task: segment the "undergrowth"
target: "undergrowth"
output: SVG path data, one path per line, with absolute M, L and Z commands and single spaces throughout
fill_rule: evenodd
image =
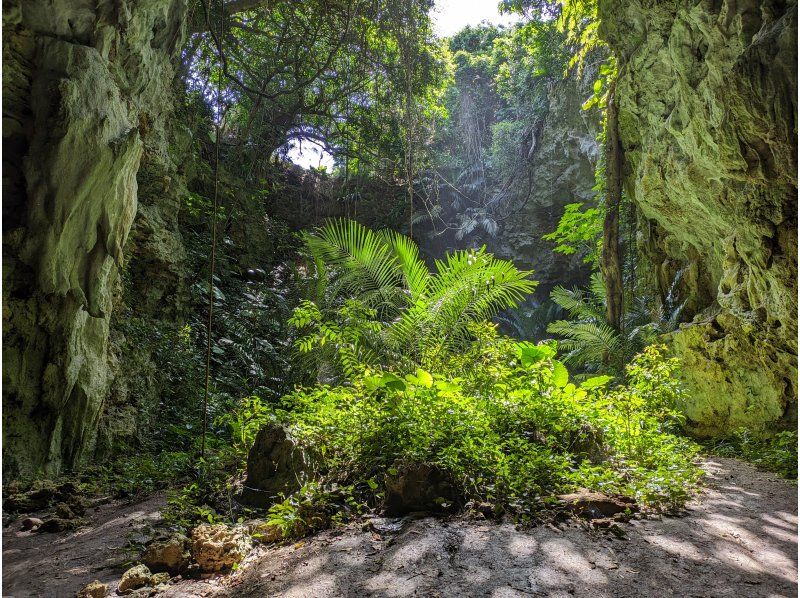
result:
M 305 388 L 286 396 L 278 407 L 266 409 L 260 404 L 262 421 L 278 421 L 287 426 L 314 463 L 310 484 L 270 509 L 271 520 L 292 536 L 317 528 L 297 513 L 313 513 L 318 521 L 330 521 L 332 511 L 342 518 L 381 505 L 385 478 L 411 462 L 433 464 L 447 472 L 463 499 L 492 503 L 496 512 L 522 522 L 532 520 L 551 503 L 555 494 L 583 488 L 632 496 L 642 505 L 667 510 L 682 506 L 699 481 L 699 468 L 693 463 L 698 447 L 679 434 L 682 389 L 673 376 L 676 361 L 664 358 L 663 347 L 650 347 L 628 366 L 628 384 L 609 389 L 609 376 L 590 378 L 577 387 L 554 358 L 553 346 L 521 344 L 497 334 L 486 324 L 481 343 L 452 358 L 435 373 L 419 370 L 412 374 L 367 369 L 348 385 Z
M 782 431 L 771 435 L 759 434 L 742 428 L 721 439 L 712 440 L 706 444 L 712 454 L 727 457 L 738 457 L 750 462 L 762 469 L 776 473 L 787 479 L 797 480 L 798 462 L 798 435 L 796 431 Z
M 676 376 L 677 360 L 666 357 L 664 347 L 651 346 L 632 359 L 621 376 L 594 376 L 576 383 L 557 356 L 557 342 L 528 343 L 501 336 L 488 320 L 499 310 L 514 306 L 536 287 L 529 274 L 482 251 L 456 253 L 437 263 L 430 273 L 413 241 L 395 233 L 375 233 L 352 221 L 333 221 L 305 239 L 316 270 L 315 301 L 301 302 L 289 323 L 297 329 L 296 348 L 314 370 L 307 379 L 321 381 L 279 397 L 249 397 L 237 410 L 216 419 L 213 430 L 226 426 L 232 440 L 220 445 L 204 468 L 205 477 L 171 496 L 168 516 L 183 524 L 194 519 L 235 521 L 251 514 L 235 504 L 234 489 L 244 469 L 245 455 L 263 424 L 282 424 L 306 455 L 307 471 L 295 472 L 306 483 L 300 491 L 279 498 L 268 511 L 268 519 L 288 536 L 297 536 L 371 510 L 382 507 L 388 481 L 416 465 L 431 466 L 446 477 L 454 492 L 440 499 L 455 508 L 470 501 L 491 504 L 494 513 L 522 522 L 535 520 L 562 493 L 582 488 L 632 496 L 642 506 L 660 510 L 676 509 L 685 502 L 699 480 L 696 445 L 680 435 L 684 395 Z

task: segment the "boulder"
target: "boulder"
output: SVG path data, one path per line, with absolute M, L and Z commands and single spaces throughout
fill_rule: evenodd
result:
M 117 594 L 127 594 L 137 589 L 151 585 L 151 580 L 152 576 L 150 571 L 146 565 L 141 564 L 128 569 L 123 575 L 117 589 Z
M 108 592 L 108 586 L 98 580 L 95 580 L 82 588 L 77 594 L 76 598 L 105 598 Z
M 242 492 L 238 499 L 242 504 L 259 508 L 265 508 L 271 505 L 276 497 L 282 493 L 287 495 L 299 489 L 305 480 L 307 465 L 306 455 L 283 426 L 272 424 L 261 428 L 248 455 L 247 464 L 247 475 Z
M 36 531 L 46 533 L 54 533 L 64 531 L 73 526 L 69 520 L 57 517 L 55 517 L 45 521 L 36 528 Z
M 166 572 L 175 575 L 185 570 L 191 562 L 191 556 L 189 551 L 190 543 L 189 538 L 182 534 L 176 533 L 167 538 L 155 541 L 147 546 L 141 558 L 142 562 L 153 572 Z
M 29 517 L 22 520 L 22 530 L 35 530 L 43 524 L 42 520 L 38 518 Z
M 252 545 L 250 537 L 240 528 L 230 528 L 222 524 L 211 525 L 203 524 L 194 529 L 192 533 L 192 556 L 204 572 L 216 572 L 230 569 L 234 565 L 242 561 L 249 551 Z
M 628 512 L 637 512 L 639 508 L 631 497 L 605 495 L 607 494 L 585 490 L 581 490 L 577 492 L 558 496 L 559 500 L 567 510 L 578 516 L 588 519 L 598 519 L 611 518 L 618 514 L 624 514 Z
M 385 495 L 384 510 L 387 515 L 394 516 L 421 511 L 438 513 L 456 510 L 461 499 L 452 482 L 449 475 L 439 467 L 428 464 L 412 464 L 403 467 L 395 474 L 387 475 L 385 479 Z

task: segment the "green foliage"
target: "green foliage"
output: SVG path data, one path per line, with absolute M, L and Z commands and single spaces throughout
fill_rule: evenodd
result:
M 228 427 L 232 441 L 233 450 L 236 454 L 244 455 L 253 443 L 260 428 L 269 423 L 273 420 L 272 412 L 268 405 L 258 396 L 251 396 L 242 400 L 237 408 L 221 416 L 217 423 Z
M 327 366 L 338 363 L 344 375 L 349 377 L 362 370 L 365 365 L 376 365 L 382 345 L 379 335 L 382 328 L 381 323 L 376 320 L 376 310 L 367 307 L 359 301 L 349 298 L 345 303 L 336 309 L 330 318 L 325 318 L 314 302 L 303 301 L 295 310 L 289 324 L 306 333 L 294 342 L 301 356 L 309 358 L 311 368 L 324 375 Z
M 720 456 L 741 458 L 751 462 L 765 470 L 774 472 L 788 479 L 797 479 L 798 448 L 798 436 L 796 431 L 783 431 L 772 434 L 759 434 L 742 428 L 735 431 L 725 438 L 710 441 L 708 446 L 712 453 Z
M 609 391 L 607 377 L 592 378 L 579 386 L 569 382 L 564 366 L 553 359 L 554 346 L 521 344 L 497 335 L 491 327 L 482 329 L 482 341 L 440 363 L 433 373 L 422 369 L 406 376 L 368 369 L 345 387 L 318 386 L 286 396 L 274 414 L 288 426 L 316 463 L 316 483 L 322 488 L 351 486 L 355 501 L 373 505 L 383 478 L 404 463 L 430 463 L 442 467 L 452 476 L 464 498 L 491 502 L 519 519 L 527 519 L 545 506 L 551 494 L 582 487 L 633 495 L 645 504 L 669 509 L 682 503 L 697 482 L 698 470 L 692 463 L 695 449 L 691 443 L 672 433 L 681 392 L 673 377 L 675 361 L 664 360 L 660 349 L 651 349 L 632 364 L 629 385 Z M 277 506 L 276 511 L 283 515 L 286 506 Z
M 298 340 L 298 347 L 304 354 L 331 343 L 337 348 L 345 372 L 352 373 L 359 364 L 374 364 L 378 357 L 387 357 L 424 365 L 441 355 L 461 349 L 473 339 L 471 328 L 474 323 L 489 319 L 502 309 L 515 306 L 535 289 L 536 283 L 528 278 L 529 273 L 516 269 L 511 262 L 494 258 L 485 249 L 456 252 L 435 263 L 435 272 L 431 273 L 420 257 L 418 248 L 411 240 L 397 233 L 387 231 L 375 232 L 353 221 L 330 221 L 316 233 L 305 235 L 307 248 L 321 269 L 317 275 L 324 278 L 325 296 L 316 298 L 325 302 L 322 309 L 307 303 L 296 312 L 292 322 L 297 327 L 312 326 L 312 332 Z
M 113 463 L 88 467 L 81 472 L 81 491 L 87 494 L 111 494 L 117 497 L 126 498 L 140 497 L 167 488 L 192 475 L 196 462 L 190 453 L 181 451 L 164 451 L 156 455 L 144 454 L 119 456 Z
M 603 221 L 603 215 L 601 210 L 597 208 L 588 208 L 581 212 L 582 202 L 566 204 L 564 212 L 555 231 L 547 234 L 541 238 L 558 243 L 554 251 L 567 255 L 578 254 L 583 256 L 583 263 L 598 265 L 602 241 Z
M 607 324 L 605 316 L 605 292 L 601 275 L 594 272 L 589 289 L 567 289 L 557 286 L 551 293 L 551 299 L 566 311 L 571 319 L 552 322 L 546 330 L 560 337 L 559 345 L 566 363 L 583 369 L 588 372 L 606 370 L 622 378 L 625 365 L 648 344 L 654 342 L 668 322 L 655 322 L 645 306 L 637 305 L 625 312 L 622 330 L 616 330 Z

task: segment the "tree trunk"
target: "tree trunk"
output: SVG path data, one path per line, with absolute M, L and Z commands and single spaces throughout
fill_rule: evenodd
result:
M 606 116 L 607 120 L 606 127 L 606 213 L 604 223 L 602 252 L 600 265 L 606 288 L 606 319 L 615 329 L 620 330 L 623 310 L 623 295 L 622 262 L 619 243 L 619 226 L 622 189 L 621 179 L 622 175 L 622 147 L 619 139 L 618 122 L 618 109 L 615 96 L 616 86 L 614 82 L 610 90 Z

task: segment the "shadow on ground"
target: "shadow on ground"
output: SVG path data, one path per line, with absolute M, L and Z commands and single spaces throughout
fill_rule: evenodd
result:
M 21 520 L 28 516 L 18 517 L 3 528 L 2 585 L 2 596 L 8 598 L 71 598 L 86 584 L 95 579 L 115 585 L 128 562 L 137 555 L 126 548 L 129 544 L 144 541 L 150 537 L 150 528 L 162 518 L 160 512 L 165 504 L 164 496 L 156 495 L 142 502 L 130 503 L 112 502 L 87 511 L 87 524 L 72 532 L 48 533 L 21 531 Z
M 710 597 L 772 597 L 797 595 L 797 485 L 732 459 L 716 459 L 706 462 L 707 488 L 690 504 L 684 517 L 634 521 L 625 527 L 626 539 L 590 531 L 577 522 L 558 529 L 545 526 L 526 531 L 516 530 L 513 525 L 428 518 L 409 522 L 396 534 L 376 534 L 355 528 L 326 532 L 295 546 L 264 548 L 251 554 L 240 570 L 231 576 L 203 581 L 181 582 L 166 592 L 167 597 L 232 596 L 316 597 L 479 596 L 503 597 L 524 596 L 659 597 L 663 596 Z

